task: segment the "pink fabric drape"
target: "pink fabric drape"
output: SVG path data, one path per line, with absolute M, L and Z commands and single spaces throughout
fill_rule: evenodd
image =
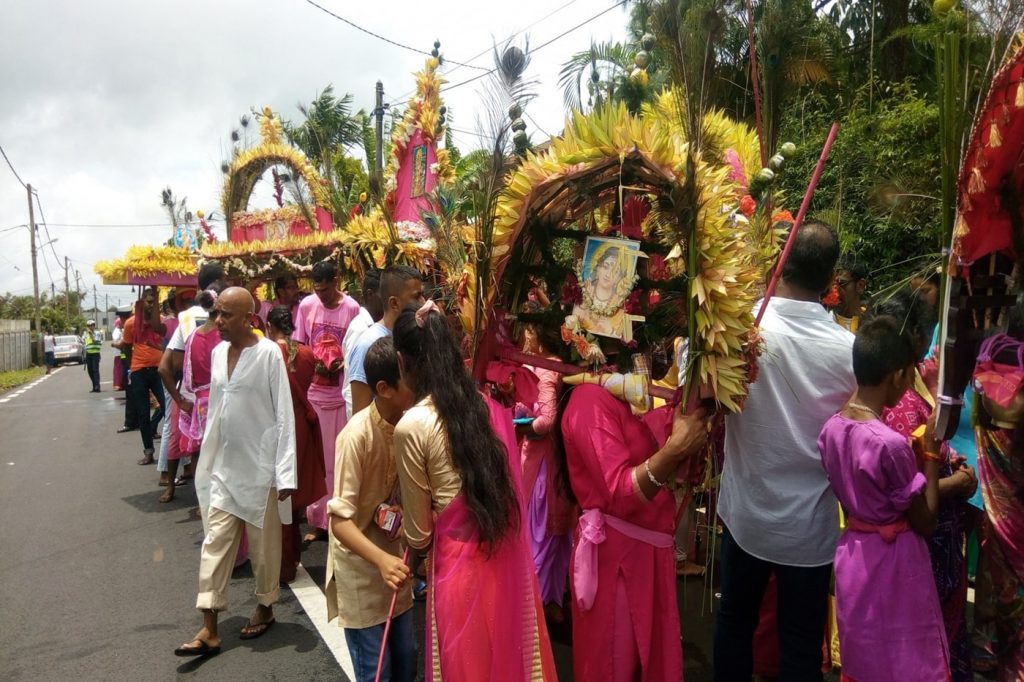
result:
M 675 561 L 672 546 L 660 547 L 635 539 L 607 524 L 596 559 L 597 587 L 592 606 L 584 611 L 577 602 L 581 595 L 573 593 L 573 642 L 575 679 L 580 682 L 607 682 L 613 673 L 619 635 L 615 628 L 626 629 L 634 646 L 638 667 L 622 679 L 649 682 L 684 679 L 676 589 Z M 586 385 L 574 389 L 561 422 L 572 486 L 581 507 L 615 517 L 656 533 L 672 535 L 675 511 L 674 497 L 666 490 L 661 490 L 648 502 L 634 483 L 632 470 L 658 449 L 657 439 L 643 421 L 631 415 L 629 407 L 600 386 Z M 628 598 L 629 618 L 624 624 L 617 616 L 617 586 L 621 584 Z M 577 531 L 577 554 L 580 550 L 579 539 L 584 530 L 582 523 Z
M 180 413 L 178 418 L 179 446 L 182 454 L 191 454 L 199 451 L 204 433 L 209 405 L 212 355 L 213 349 L 222 341 L 219 333 L 215 328 L 204 333 L 198 329 L 188 337 L 184 354 L 181 390 L 182 396 L 194 403 L 191 413 Z
M 492 680 L 517 681 L 557 678 L 529 555 L 519 534 L 504 538 L 489 556 L 480 544 L 476 523 L 461 493 L 437 516 L 431 553 L 431 576 L 426 618 L 428 658 L 425 672 L 427 682 Z M 439 666 L 440 678 L 435 675 L 434 665 Z
M 329 515 L 327 511 L 327 502 L 334 489 L 335 447 L 337 437 L 347 422 L 345 411 L 344 400 L 334 405 L 328 405 L 310 400 L 312 406 L 318 417 L 322 440 L 326 489 L 329 493 L 306 508 L 307 521 L 310 525 L 320 529 L 327 529 L 329 525 Z

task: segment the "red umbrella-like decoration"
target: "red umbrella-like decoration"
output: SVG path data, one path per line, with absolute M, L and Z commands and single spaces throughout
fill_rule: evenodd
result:
M 1014 224 L 1020 224 L 1022 218 L 1020 196 L 1024 187 L 1024 168 L 1021 161 L 1024 148 L 1024 46 L 1020 46 L 996 74 L 986 99 L 976 118 L 958 182 L 959 198 L 959 215 L 954 233 L 953 248 L 954 264 L 968 266 L 987 254 L 1001 252 L 1013 258 L 1017 256 L 1014 240 Z
M 1018 37 L 1018 42 L 994 77 L 989 91 L 975 119 L 958 178 L 958 212 L 953 235 L 950 263 L 951 278 L 943 312 L 946 324 L 942 345 L 937 433 L 948 439 L 956 429 L 962 404 L 961 397 L 973 370 L 979 344 L 990 325 L 999 323 L 1003 311 L 1016 301 L 1010 286 L 1010 273 L 1019 255 L 1024 254 L 1020 241 L 1024 233 L 1024 215 L 1020 198 L 1024 188 L 1024 43 Z

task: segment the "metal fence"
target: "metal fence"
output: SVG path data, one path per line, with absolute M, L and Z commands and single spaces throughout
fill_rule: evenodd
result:
M 6 371 L 26 369 L 31 365 L 32 359 L 30 320 L 0 320 L 0 371 Z

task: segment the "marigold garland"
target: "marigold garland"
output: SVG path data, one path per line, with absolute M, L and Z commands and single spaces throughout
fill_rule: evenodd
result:
M 185 276 L 195 275 L 197 271 L 197 255 L 189 250 L 171 246 L 143 246 L 137 245 L 129 247 L 123 258 L 100 261 L 94 265 L 94 271 L 108 284 L 127 284 L 129 274 L 140 277 L 148 277 L 159 274 L 167 274 Z

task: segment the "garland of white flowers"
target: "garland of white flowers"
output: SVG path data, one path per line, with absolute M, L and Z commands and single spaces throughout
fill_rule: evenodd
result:
M 223 261 L 230 271 L 236 272 L 252 279 L 271 273 L 280 265 L 285 265 L 295 274 L 311 274 L 314 263 L 305 264 L 295 261 L 280 253 L 275 253 L 270 255 L 264 263 L 249 267 L 245 261 L 239 256 L 234 256 Z M 335 247 L 331 252 L 322 258 L 316 258 L 317 263 L 323 260 L 335 260 L 344 254 L 341 247 Z M 256 258 L 255 253 L 251 257 Z

